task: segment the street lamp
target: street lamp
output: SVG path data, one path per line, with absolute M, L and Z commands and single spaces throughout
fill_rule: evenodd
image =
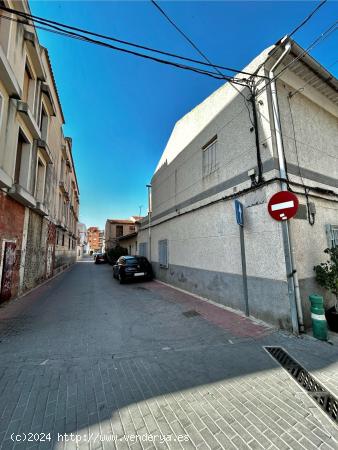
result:
M 150 184 L 146 185 L 146 186 L 148 190 L 148 239 L 149 252 L 148 254 L 149 260 L 151 263 L 151 215 L 152 211 L 151 204 L 151 191 L 152 185 Z

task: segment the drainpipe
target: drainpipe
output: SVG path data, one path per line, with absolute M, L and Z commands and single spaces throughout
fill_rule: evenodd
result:
M 292 246 L 291 227 L 287 221 L 282 221 L 282 227 L 283 239 L 288 285 L 288 291 L 291 311 L 291 315 L 293 331 L 296 334 L 304 331 L 304 327 L 303 316 L 300 293 L 297 271 L 295 267 L 295 259 L 294 250 Z M 282 191 L 288 191 L 288 186 L 286 182 L 287 178 L 287 174 L 284 153 L 282 134 L 278 104 L 276 82 L 274 72 L 291 49 L 291 42 L 286 42 L 283 53 L 269 71 L 269 76 L 271 87 L 272 106 L 277 150 L 279 165 L 279 175 L 282 180 L 281 183 L 281 187 Z
M 151 191 L 152 185 L 151 186 L 150 184 L 145 186 L 148 188 L 148 240 L 149 250 L 148 254 L 149 262 L 151 262 L 151 216 L 152 212 L 151 203 Z

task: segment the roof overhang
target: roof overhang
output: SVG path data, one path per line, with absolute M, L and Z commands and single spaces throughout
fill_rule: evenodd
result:
M 326 69 L 317 61 L 311 56 L 301 46 L 291 39 L 283 38 L 275 44 L 275 47 L 269 52 L 269 56 L 277 60 L 284 50 L 285 44 L 290 41 L 291 45 L 291 49 L 284 59 L 283 62 L 284 67 L 288 66 L 287 69 L 302 79 L 307 85 L 312 87 L 336 105 L 338 106 L 338 79 Z

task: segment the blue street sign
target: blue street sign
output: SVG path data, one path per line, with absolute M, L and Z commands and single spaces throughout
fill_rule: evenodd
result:
M 239 200 L 235 200 L 236 222 L 237 220 L 238 225 L 243 226 L 244 226 L 244 216 L 243 205 Z

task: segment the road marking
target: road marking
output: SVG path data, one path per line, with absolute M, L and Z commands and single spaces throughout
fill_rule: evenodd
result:
M 45 365 L 48 361 L 50 359 L 46 359 L 46 360 L 39 364 L 41 365 Z
M 280 210 L 283 209 L 293 208 L 295 205 L 294 206 L 294 201 L 286 201 L 288 202 L 284 202 L 276 204 L 271 205 L 271 210 L 274 211 Z

